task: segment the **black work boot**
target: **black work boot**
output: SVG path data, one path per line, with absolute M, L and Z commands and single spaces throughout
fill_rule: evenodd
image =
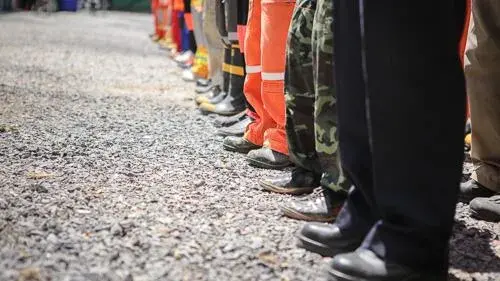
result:
M 298 220 L 322 222 L 331 222 L 335 220 L 345 201 L 347 196 L 346 192 L 342 191 L 334 191 L 328 188 L 320 187 L 315 190 L 313 194 L 304 198 L 298 199 L 280 207 L 283 212 L 283 215 Z
M 247 118 L 246 110 L 245 110 L 233 115 L 228 117 L 226 116 L 221 116 L 215 119 L 214 124 L 214 126 L 218 128 L 223 127 L 228 127 L 233 125 L 236 123 L 237 123 L 243 119 Z
M 284 176 L 270 179 L 266 179 L 259 181 L 260 186 L 266 191 L 284 194 L 296 195 L 300 195 L 313 192 L 313 190 L 319 186 L 321 175 L 317 175 L 313 172 L 305 169 L 301 167 L 295 167 L 291 173 L 291 174 Z
M 250 142 L 243 137 L 242 137 L 229 136 L 224 139 L 223 144 L 223 148 L 228 151 L 243 153 L 247 153 L 253 150 L 260 148 L 261 147 Z
M 242 119 L 238 122 L 230 126 L 218 129 L 217 133 L 215 134 L 222 136 L 243 136 L 247 125 L 251 123 L 252 121 L 253 120 L 249 117 L 245 117 L 247 118 Z
M 482 185 L 478 182 L 474 180 L 469 180 L 468 182 L 462 183 L 461 182 L 460 187 L 459 200 L 463 202 L 467 203 L 474 199 L 474 198 L 481 197 L 490 197 L 496 194 L 495 192 L 489 189 Z
M 382 259 L 370 250 L 361 248 L 353 252 L 343 254 L 335 256 L 330 265 L 328 272 L 330 281 L 351 281 L 355 280 L 364 281 L 447 281 L 447 272 L 441 272 L 437 273 L 426 270 L 424 271 L 418 271 L 397 263 L 387 261 Z
M 487 221 L 496 222 L 500 221 L 500 195 L 496 195 L 488 198 L 476 198 L 470 202 L 470 207 L 471 215 L 476 218 Z
M 250 165 L 261 168 L 268 169 L 281 169 L 289 166 L 293 163 L 289 159 L 288 155 L 278 152 L 266 147 L 263 147 L 259 149 L 253 150 L 248 153 L 246 158 Z
M 348 233 L 342 232 L 336 224 L 327 224 L 315 222 L 311 222 L 304 225 L 297 235 L 298 240 L 298 246 L 312 252 L 325 256 L 334 256 L 338 254 L 350 252 L 354 250 L 360 246 L 366 233 Z

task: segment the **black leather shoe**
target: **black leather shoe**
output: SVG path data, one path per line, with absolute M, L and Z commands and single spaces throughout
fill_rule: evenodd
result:
M 363 240 L 366 233 L 342 233 L 338 226 L 334 224 L 327 224 L 312 222 L 304 225 L 297 235 L 298 240 L 298 246 L 305 249 L 323 256 L 334 256 L 338 254 L 350 252 L 359 247 Z
M 266 191 L 284 194 L 296 195 L 300 195 L 313 192 L 315 188 L 319 186 L 319 182 L 321 178 L 321 176 L 300 167 L 295 167 L 291 174 L 284 176 L 271 179 L 266 179 L 259 181 L 260 186 Z
M 248 117 L 246 113 L 246 110 L 245 110 L 233 115 L 228 117 L 226 116 L 221 116 L 215 119 L 214 124 L 214 126 L 219 128 L 222 127 L 228 127 L 233 125 L 236 123 L 237 123 L 243 119 Z
M 247 153 L 250 151 L 260 148 L 260 146 L 254 144 L 246 140 L 245 138 L 241 137 L 240 137 L 229 136 L 224 139 L 223 144 L 223 148 L 228 151 L 243 153 Z
M 487 221 L 496 222 L 500 221 L 500 195 L 496 195 L 488 198 L 476 198 L 470 202 L 470 207 L 471 215 L 476 218 Z
M 460 184 L 460 192 L 459 197 L 460 201 L 467 203 L 474 199 L 474 198 L 483 197 L 490 197 L 496 194 L 495 192 L 485 187 L 476 181 L 474 180 L 470 180 L 470 181 L 463 183 Z
M 292 164 L 289 159 L 288 155 L 283 154 L 266 147 L 262 147 L 262 148 L 255 150 L 250 151 L 247 155 L 247 160 L 250 165 L 261 168 L 268 169 L 281 169 L 289 166 Z
M 283 215 L 298 220 L 322 222 L 333 222 L 336 218 L 342 207 L 345 201 L 347 194 L 342 191 L 336 192 L 328 188 L 320 187 L 315 190 L 313 194 L 304 198 L 297 199 L 288 204 L 281 206 L 281 210 L 283 211 Z
M 447 281 L 447 273 L 437 273 L 416 271 L 405 266 L 396 263 L 385 261 L 369 250 L 365 249 L 359 249 L 354 252 L 338 255 L 333 259 L 328 270 L 329 276 L 329 280 L 334 281 Z
M 227 93 L 221 90 L 219 86 L 214 86 L 212 90 L 207 93 L 196 96 L 195 99 L 196 104 L 199 105 L 203 103 L 217 103 L 221 101 L 226 97 Z
M 217 133 L 216 134 L 220 136 L 243 136 L 247 125 L 251 123 L 253 120 L 249 117 L 242 119 L 238 122 L 234 124 L 231 126 L 218 129 Z
M 213 113 L 225 116 L 228 116 L 236 114 L 244 110 L 246 107 L 245 99 L 243 93 L 240 93 L 236 95 L 231 94 L 227 94 L 223 100 L 219 102 L 203 103 L 199 104 L 199 108 L 202 112 L 207 113 Z

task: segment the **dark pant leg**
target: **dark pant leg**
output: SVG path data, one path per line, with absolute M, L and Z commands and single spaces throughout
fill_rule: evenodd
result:
M 195 39 L 194 32 L 195 31 L 187 29 L 188 35 L 188 44 L 189 44 L 187 49 L 194 53 L 196 53 L 197 47 L 196 41 Z M 189 0 L 184 0 L 184 13 L 187 14 L 191 14 L 191 1 Z
M 363 44 L 362 48 L 363 54 L 364 81 L 366 85 L 366 104 L 372 154 L 374 191 L 376 206 L 381 216 L 365 240 L 363 247 L 369 248 L 385 259 L 428 271 L 447 271 L 448 242 L 451 232 L 463 157 L 463 133 L 465 109 L 465 94 L 463 73 L 458 54 L 460 20 L 464 17 L 454 0 L 433 1 L 431 8 L 423 8 L 420 2 L 392 0 L 376 1 L 359 0 L 362 13 L 361 21 Z
M 312 31 L 316 5 L 310 0 L 299 0 L 296 5 L 292 18 L 289 31 L 286 58 L 285 85 L 286 115 L 286 133 L 288 142 L 290 159 L 298 166 L 321 176 L 321 170 L 315 148 L 314 137 L 314 98 L 312 40 Z
M 334 0 L 334 52 L 335 66 L 334 70 L 335 86 L 337 93 L 337 106 L 340 155 L 343 169 L 347 177 L 354 186 L 350 191 L 347 200 L 336 221 L 341 230 L 362 237 L 367 233 L 377 216 L 374 204 L 372 173 L 372 162 L 368 136 L 368 130 L 365 106 L 365 90 L 361 62 L 361 33 L 359 21 L 359 7 L 357 1 L 347 0 Z

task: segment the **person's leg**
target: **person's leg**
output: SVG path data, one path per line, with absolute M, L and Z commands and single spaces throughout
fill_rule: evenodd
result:
M 196 41 L 194 35 L 194 28 L 193 15 L 191 12 L 191 0 L 184 0 L 184 15 L 185 25 L 187 37 L 187 50 L 191 51 L 191 53 L 195 55 L 197 46 L 196 45 Z
M 209 61 L 209 77 L 212 81 L 212 85 L 222 87 L 223 79 L 222 75 L 223 47 L 220 35 L 217 29 L 215 13 L 215 0 L 204 0 L 203 23 L 203 28 L 204 34 L 207 40 L 208 53 Z
M 338 193 L 341 198 L 348 191 L 351 185 L 343 173 L 340 163 L 340 157 L 338 154 L 337 104 L 335 86 L 333 75 L 333 66 L 334 62 L 333 53 L 333 0 L 318 0 L 317 5 L 318 5 L 314 23 L 314 29 L 312 42 L 313 46 L 314 74 L 315 93 L 314 118 L 315 140 L 315 148 L 322 168 L 323 174 L 321 182 L 322 186 Z
M 463 132 L 465 117 L 465 85 L 458 52 L 460 30 L 458 22 L 464 18 L 464 12 L 460 13 L 455 10 L 455 0 L 436 2 L 432 9 L 419 9 L 419 2 L 388 0 L 382 3 L 360 0 L 362 44 L 362 55 L 363 81 L 366 85 L 366 94 L 361 104 L 367 108 L 369 135 L 362 138 L 370 141 L 373 172 L 373 192 L 374 204 L 371 209 L 377 211 L 377 221 L 361 246 L 356 252 L 338 256 L 333 259 L 331 274 L 336 277 L 343 275 L 353 279 L 378 280 L 403 280 L 411 276 L 416 280 L 445 280 L 447 275 L 448 241 L 451 232 L 463 157 Z M 342 160 L 346 156 L 343 136 L 344 120 L 340 109 L 344 110 L 343 99 L 352 93 L 339 89 L 340 142 Z M 352 48 L 345 40 L 341 48 Z M 342 65 L 338 65 L 336 74 L 343 72 Z M 336 33 L 336 43 L 341 44 L 341 38 Z M 414 174 L 425 166 L 425 173 Z M 344 82 L 338 74 L 337 83 Z M 342 57 L 342 53 L 337 53 L 337 58 Z M 347 79 L 348 84 L 355 82 Z
M 495 0 L 473 1 L 472 11 L 473 15 L 470 26 L 465 63 L 465 71 L 467 82 L 467 87 L 470 103 L 472 130 L 472 149 L 471 153 L 474 166 L 474 171 L 472 175 L 472 180 L 469 184 L 469 188 L 462 189 L 462 196 L 471 199 L 477 196 L 484 197 L 475 199 L 470 202 L 471 214 L 477 218 L 490 221 L 500 221 L 500 196 L 490 196 L 500 191 L 500 152 L 498 144 L 500 140 L 500 83 L 498 79 L 500 75 L 500 17 L 500 7 Z
M 347 177 L 353 184 L 346 201 L 337 217 L 334 224 L 320 224 L 310 223 L 305 225 L 300 231 L 298 235 L 300 246 L 306 249 L 323 255 L 330 256 L 351 251 L 359 246 L 375 220 L 377 211 L 374 207 L 373 200 L 372 162 L 368 136 L 368 130 L 365 106 L 365 85 L 363 79 L 361 56 L 361 32 L 359 24 L 359 6 L 357 1 L 343 0 L 335 0 L 334 5 L 333 16 L 335 23 L 333 27 L 334 40 L 335 68 L 331 78 L 335 78 L 334 88 L 337 94 L 337 107 L 339 139 L 339 145 L 341 152 L 342 167 Z
M 314 147 L 314 126 L 313 121 L 314 99 L 314 91 L 312 75 L 312 54 L 311 43 L 312 25 L 316 6 L 313 0 L 297 0 L 288 33 L 288 39 L 286 53 L 285 88 L 286 114 L 286 124 L 285 128 L 290 159 L 296 166 L 290 174 L 261 180 L 259 183 L 264 190 L 277 193 L 298 195 L 312 192 L 318 186 L 321 173 Z
M 286 140 L 285 125 L 286 121 L 285 114 L 284 84 L 285 68 L 285 54 L 288 31 L 294 7 L 295 0 L 284 1 L 270 0 L 262 0 L 261 43 L 261 48 L 262 56 L 261 60 L 262 70 L 262 99 L 265 109 L 275 126 L 266 129 L 264 136 L 264 145 L 272 150 L 283 154 L 288 155 L 288 146 Z
M 246 57 L 246 76 L 244 86 L 245 97 L 255 110 L 255 120 L 248 126 L 244 136 L 244 138 L 255 145 L 262 146 L 264 141 L 263 139 L 264 131 L 273 125 L 265 110 L 261 95 L 261 70 L 262 72 L 261 59 L 261 0 L 250 0 L 249 12 L 246 32 L 245 37 L 244 46 Z
M 471 154 L 474 165 L 474 171 L 472 175 L 472 179 L 494 192 L 500 192 L 500 79 L 500 24 L 500 6 L 497 1 L 491 0 L 472 1 L 472 19 L 470 24 L 465 63 L 465 71 L 467 82 L 467 92 L 469 96 L 472 127 L 472 141 Z
M 306 170 L 317 174 L 321 174 L 321 169 L 316 154 L 314 142 L 314 96 L 312 50 L 311 41 L 313 21 L 316 7 L 312 0 L 298 0 L 294 12 L 291 22 L 288 34 L 288 41 L 286 53 L 285 90 L 286 116 L 286 125 L 285 127 L 290 159 L 294 164 Z

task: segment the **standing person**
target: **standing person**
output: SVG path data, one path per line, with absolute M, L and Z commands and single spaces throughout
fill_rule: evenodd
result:
M 329 280 L 345 280 L 384 281 L 392 280 L 445 281 L 448 274 L 448 241 L 451 233 L 463 158 L 463 131 L 465 120 L 465 82 L 457 49 L 462 31 L 465 6 L 464 1 L 448 0 L 434 2 L 432 9 L 421 9 L 419 2 L 394 0 L 370 1 L 334 0 L 335 80 L 338 100 L 339 142 L 343 170 L 354 185 L 350 191 L 346 203 L 334 224 L 326 225 L 306 224 L 299 234 L 319 247 L 327 248 L 334 257 L 329 268 Z M 416 173 L 426 166 L 426 173 Z
M 208 52 L 208 78 L 209 82 L 204 85 L 197 85 L 197 92 L 202 94 L 209 92 L 212 96 L 214 91 L 216 94 L 222 87 L 223 82 L 222 69 L 223 44 L 216 24 L 216 6 L 215 4 L 216 0 L 204 0 L 203 7 L 203 30 L 206 40 Z
M 342 175 L 337 152 L 338 141 L 336 137 L 337 118 L 336 113 L 335 93 L 332 74 L 333 58 L 333 43 L 332 16 L 333 0 L 299 0 L 296 5 L 289 32 L 287 48 L 287 64 L 285 78 L 286 116 L 286 131 L 290 158 L 296 166 L 289 176 L 263 180 L 259 183 L 265 190 L 285 194 L 298 195 L 318 190 L 305 199 L 295 200 L 281 207 L 285 216 L 297 219 L 311 221 L 330 221 L 334 220 L 346 197 L 346 192 L 350 184 Z
M 472 4 L 472 17 L 470 25 L 465 58 L 465 73 L 467 81 L 467 91 L 469 96 L 472 127 L 472 140 L 471 153 L 474 169 L 471 181 L 461 185 L 461 199 L 467 202 L 471 201 L 470 206 L 473 216 L 486 220 L 495 221 L 500 221 L 500 195 L 495 195 L 500 192 L 500 83 L 498 79 L 500 75 L 500 6 L 497 0 L 474 0 Z
M 240 1 L 235 0 L 231 1 L 224 1 L 220 0 L 216 2 L 219 31 L 222 37 L 225 47 L 224 54 L 223 71 L 228 80 L 228 90 L 223 92 L 224 95 L 212 100 L 202 101 L 198 108 L 204 113 L 213 113 L 225 116 L 229 116 L 237 114 L 245 110 L 245 98 L 243 92 L 243 86 L 245 78 L 245 73 L 244 69 L 245 61 L 243 53 L 241 52 L 237 36 L 238 10 L 242 9 Z
M 288 30 L 294 7 L 295 0 L 251 0 L 245 39 L 246 69 L 247 74 L 244 87 L 245 95 L 250 105 L 255 109 L 256 118 L 247 126 L 244 137 L 227 137 L 224 141 L 223 145 L 226 150 L 243 153 L 247 153 L 247 159 L 250 164 L 258 167 L 279 169 L 290 165 L 285 129 L 285 111 L 284 88 L 285 64 L 285 53 Z

